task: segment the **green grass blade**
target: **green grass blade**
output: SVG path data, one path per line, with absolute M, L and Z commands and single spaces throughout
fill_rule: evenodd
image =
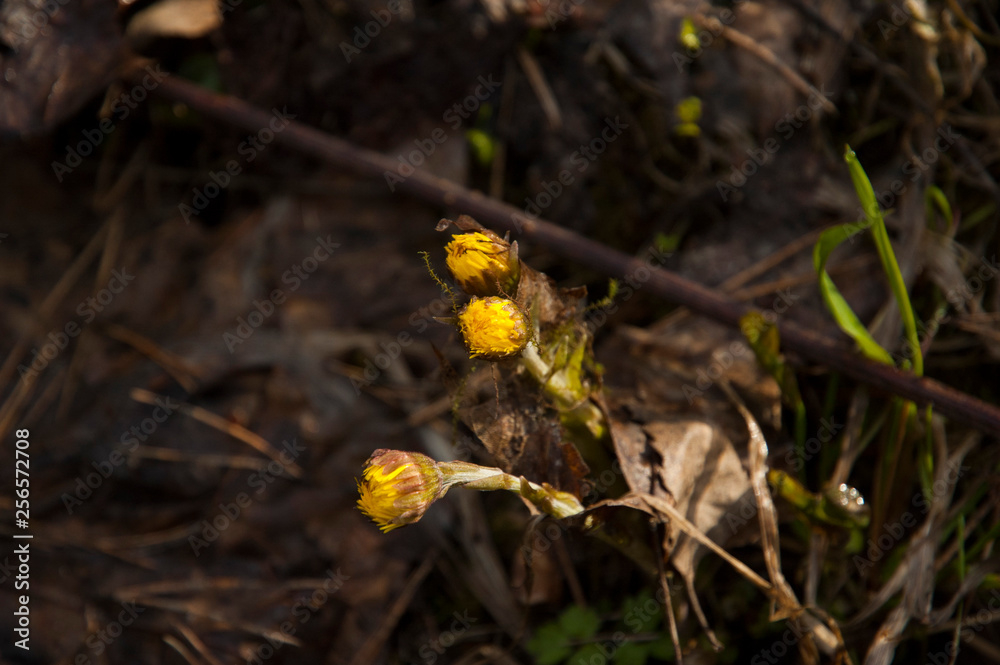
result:
M 825 269 L 826 264 L 830 254 L 837 246 L 857 232 L 857 224 L 845 224 L 828 229 L 822 233 L 814 248 L 814 265 L 818 276 L 821 295 L 827 308 L 834 317 L 839 327 L 855 341 L 864 355 L 873 360 L 891 365 L 893 364 L 890 354 L 877 343 L 855 314 L 841 294 Z
M 951 224 L 954 219 L 953 212 L 945 194 L 940 188 L 934 185 L 930 185 L 925 192 L 925 205 L 928 224 L 933 221 L 935 207 L 942 214 L 947 224 Z
M 847 145 L 845 152 L 845 157 L 854 186 L 862 205 L 871 228 L 878 254 L 900 312 L 907 340 L 913 353 L 913 370 L 918 377 L 923 374 L 923 359 L 912 307 L 906 285 L 890 242 L 882 214 L 877 202 L 873 188 L 869 179 L 853 150 Z

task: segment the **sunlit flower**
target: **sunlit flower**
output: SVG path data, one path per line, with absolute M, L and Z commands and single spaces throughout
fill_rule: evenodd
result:
M 530 327 L 525 315 L 514 301 L 498 297 L 474 298 L 458 315 L 458 323 L 471 357 L 481 357 L 491 360 L 499 360 L 517 355 L 525 348 L 530 337 Z
M 515 295 L 520 274 L 520 264 L 517 254 L 517 242 L 512 244 L 491 232 L 486 233 L 478 231 L 456 235 L 446 247 L 446 265 L 458 284 L 467 294 L 479 296 Z
M 447 489 L 435 461 L 419 453 L 380 449 L 374 452 L 368 460 L 363 473 L 364 479 L 357 484 L 360 496 L 357 504 L 360 510 L 378 524 L 382 531 L 386 532 L 404 525 L 417 522 L 432 503 L 443 495 Z
M 515 492 L 537 506 L 541 511 L 559 518 L 569 517 L 583 512 L 584 508 L 576 496 L 556 489 L 547 484 L 538 485 L 527 480 L 507 474 L 497 468 L 481 466 L 463 461 L 439 462 L 419 453 L 381 449 L 374 452 L 365 464 L 363 480 L 358 482 L 359 498 L 357 505 L 362 512 L 376 523 L 383 532 L 419 521 L 431 504 L 443 496 L 451 486 L 462 486 L 478 490 L 505 490 Z

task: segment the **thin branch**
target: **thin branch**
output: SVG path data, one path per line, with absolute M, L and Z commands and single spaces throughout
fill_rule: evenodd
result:
M 651 276 L 644 288 L 667 301 L 683 306 L 724 324 L 738 328 L 740 318 L 752 308 L 731 300 L 713 290 L 661 268 L 649 267 L 643 259 L 625 254 L 544 220 L 529 218 L 519 209 L 418 169 L 399 182 L 394 159 L 355 145 L 291 120 L 275 138 L 276 142 L 324 161 L 347 172 L 374 179 L 385 179 L 388 174 L 394 175 L 394 188 L 422 200 L 461 210 L 488 226 L 517 233 L 565 258 L 612 276 L 622 276 L 648 269 Z M 918 377 L 890 366 L 868 361 L 851 347 L 788 321 L 778 324 L 784 348 L 820 364 L 832 367 L 854 379 L 890 394 L 897 395 L 921 405 L 932 404 L 939 413 L 993 435 L 1000 435 L 1000 409 L 930 378 Z M 216 94 L 176 77 L 167 77 L 155 90 L 156 94 L 173 101 L 182 103 L 209 117 L 252 131 L 266 127 L 273 117 L 271 113 L 234 97 Z

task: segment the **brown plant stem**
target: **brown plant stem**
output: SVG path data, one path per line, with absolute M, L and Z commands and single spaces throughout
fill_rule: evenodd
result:
M 778 323 L 783 347 L 815 362 L 834 368 L 863 383 L 922 405 L 931 404 L 942 414 L 992 435 L 1000 435 L 1000 409 L 930 378 L 916 376 L 889 366 L 869 361 L 848 345 L 787 321 Z M 612 276 L 625 276 L 648 266 L 640 259 L 615 250 L 544 220 L 527 218 L 520 209 L 420 170 L 394 185 L 398 190 L 426 201 L 457 209 L 472 216 L 485 225 L 518 233 L 562 256 Z M 397 160 L 337 138 L 291 120 L 275 138 L 275 142 L 320 159 L 347 172 L 375 179 L 384 179 L 386 172 L 396 174 Z M 204 115 L 252 131 L 268 126 L 273 114 L 237 98 L 214 93 L 172 75 L 163 80 L 155 90 L 156 94 L 171 101 L 183 103 Z M 664 269 L 650 268 L 651 277 L 644 287 L 661 298 L 733 327 L 738 327 L 740 317 L 751 309 L 747 305 L 733 301 L 715 291 Z

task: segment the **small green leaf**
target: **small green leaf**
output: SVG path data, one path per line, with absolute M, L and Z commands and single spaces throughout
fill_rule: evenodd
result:
M 490 135 L 483 131 L 478 129 L 468 129 L 466 132 L 466 137 L 477 163 L 484 167 L 491 165 L 495 155 L 495 144 L 493 139 Z
M 696 96 L 691 96 L 680 101 L 675 108 L 675 113 L 678 119 L 682 122 L 696 123 L 701 119 L 702 113 L 702 100 Z
M 954 219 L 952 209 L 943 191 L 935 185 L 929 185 L 925 191 L 925 201 L 928 224 L 933 220 L 933 212 L 935 207 L 939 210 L 948 224 Z
M 685 17 L 682 21 L 679 39 L 685 48 L 692 51 L 696 51 L 701 47 L 701 43 L 698 37 L 697 29 L 693 22 L 690 18 Z
M 673 660 L 675 654 L 673 642 L 669 635 L 664 635 L 648 644 L 648 651 L 650 655 L 659 660 Z
M 625 599 L 623 608 L 626 628 L 630 631 L 637 633 L 644 632 L 651 632 L 657 630 L 662 620 L 662 606 L 654 600 L 647 589 L 635 596 Z
M 683 233 L 676 233 L 666 234 L 659 231 L 654 238 L 654 243 L 658 251 L 665 253 L 670 253 L 676 251 L 679 246 L 683 236 Z
M 557 665 L 565 660 L 571 653 L 568 637 L 563 629 L 558 623 L 553 622 L 545 624 L 538 629 L 526 645 L 528 651 L 532 653 L 538 665 Z
M 685 99 L 678 103 L 675 107 L 675 116 L 679 122 L 674 131 L 676 134 L 684 136 L 700 136 L 700 128 L 697 122 L 701 119 L 702 111 L 702 103 L 699 97 L 693 96 Z
M 649 651 L 648 646 L 634 642 L 625 642 L 615 651 L 614 662 L 618 665 L 643 665 L 647 662 L 649 655 Z
M 583 640 L 591 638 L 595 635 L 601 623 L 600 619 L 594 610 L 574 605 L 566 609 L 557 621 L 567 636 Z
M 893 364 L 890 354 L 877 343 L 857 317 L 837 288 L 825 269 L 830 253 L 842 242 L 859 232 L 856 224 L 845 224 L 825 230 L 821 235 L 814 248 L 814 265 L 819 277 L 820 291 L 825 304 L 842 330 L 855 340 L 863 354 L 873 360 L 891 365 Z
M 590 639 L 595 635 L 601 623 L 600 619 L 593 610 L 573 605 L 566 609 L 556 621 L 547 623 L 541 626 L 525 647 L 533 654 L 538 665 L 557 665 L 569 659 L 576 660 L 572 644 Z
M 597 645 L 593 644 L 588 644 L 583 646 L 573 653 L 566 661 L 566 665 L 589 665 L 597 657 L 596 662 L 605 662 L 604 655 Z

